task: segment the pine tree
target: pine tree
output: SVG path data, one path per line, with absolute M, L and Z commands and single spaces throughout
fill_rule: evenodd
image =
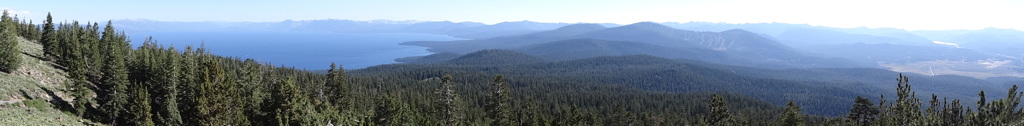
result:
M 181 69 L 178 71 L 180 76 L 179 84 L 176 90 L 180 91 L 178 95 L 179 111 L 184 125 L 200 125 L 200 112 L 198 109 L 199 104 L 198 100 L 200 96 L 200 88 L 199 73 L 199 59 L 201 52 L 195 52 L 191 46 L 186 46 L 180 60 Z
M 234 107 L 239 103 L 235 102 L 240 99 L 240 93 L 235 92 L 237 87 L 229 77 L 218 59 L 211 55 L 200 56 L 201 64 L 199 73 L 200 85 L 197 97 L 199 114 L 199 118 L 202 125 L 219 125 L 240 124 L 244 119 L 241 111 L 238 107 Z
M 17 33 L 16 22 L 9 16 L 7 11 L 5 9 L 0 20 L 0 71 L 11 73 L 20 67 L 21 59 L 21 51 L 18 45 L 18 40 L 16 39 Z
M 58 64 L 66 67 L 64 68 L 70 71 L 73 67 L 72 66 L 72 62 L 79 62 L 82 57 L 80 45 L 82 45 L 78 37 L 83 30 L 77 25 L 79 25 L 77 21 L 74 21 L 70 24 L 61 24 L 60 27 L 61 27 L 58 31 L 60 35 L 60 44 L 55 44 L 60 52 L 60 57 L 56 60 Z M 83 63 L 81 67 L 85 67 Z
M 990 125 L 989 122 L 989 118 L 991 117 L 991 113 L 990 115 L 989 112 L 984 91 L 980 91 L 978 95 L 980 99 L 977 103 L 977 112 L 970 114 L 970 125 L 985 126 Z M 972 113 L 969 110 L 968 113 Z
M 1024 109 L 1017 109 L 1021 101 L 1024 96 L 1024 92 L 1018 92 L 1017 89 L 1018 89 L 1017 85 L 1013 85 L 1008 91 L 1007 97 L 998 101 L 993 104 L 1000 104 L 997 111 L 998 113 L 998 122 L 1001 124 L 1006 125 L 1018 123 L 1015 125 L 1020 125 L 1019 123 L 1022 123 L 1021 120 L 1024 120 Z
M 128 66 L 130 72 L 129 77 L 132 83 L 142 83 L 147 84 L 147 91 L 149 95 L 152 113 L 153 122 L 157 124 L 166 125 L 182 125 L 181 118 L 178 109 L 177 94 L 178 92 L 176 87 L 178 83 L 179 73 L 177 72 L 179 68 L 178 54 L 173 48 L 165 50 L 156 44 L 156 42 L 149 36 L 139 48 L 131 53 Z
M 183 125 L 182 118 L 178 109 L 178 91 L 177 87 L 179 84 L 180 57 L 175 49 L 172 47 L 163 52 L 161 55 L 157 55 L 155 58 L 162 59 L 156 71 L 158 71 L 156 77 L 153 81 L 160 84 L 153 87 L 155 92 L 154 94 L 154 99 L 157 119 L 153 120 L 158 124 L 165 125 Z M 153 43 L 155 46 L 155 41 L 149 36 L 144 43 Z
M 350 109 L 352 100 L 351 93 L 349 86 L 348 81 L 345 76 L 345 72 L 343 68 L 336 66 L 336 64 L 332 62 L 327 76 L 328 78 L 326 86 L 328 90 L 328 101 L 334 106 L 338 106 L 339 110 L 346 111 Z
M 941 120 L 943 121 L 942 125 L 950 126 L 951 125 L 965 125 L 964 122 L 965 121 L 964 117 L 963 106 L 961 105 L 959 100 L 953 100 L 951 104 L 944 105 L 943 107 L 942 114 L 941 113 L 942 118 Z
M 223 78 L 223 71 L 218 63 L 210 56 L 206 55 L 199 56 L 200 64 L 200 69 L 198 74 L 199 84 L 197 99 L 197 107 L 200 124 L 205 125 L 225 125 L 217 119 L 219 110 L 218 105 L 225 99 L 219 99 L 218 92 L 220 90 L 218 86 Z
M 321 109 L 324 117 L 325 115 L 326 120 L 330 121 L 335 124 L 341 125 L 348 124 L 354 124 L 348 118 L 351 113 L 349 112 L 352 108 L 352 98 L 350 92 L 348 80 L 346 80 L 344 70 L 332 62 L 328 71 L 327 79 L 323 85 L 322 94 L 324 101 L 316 106 Z
M 86 31 L 82 33 L 80 41 L 82 42 L 83 46 L 83 50 L 82 51 L 87 69 L 86 74 L 90 76 L 89 80 L 95 83 L 96 82 L 103 83 L 105 77 L 100 77 L 105 75 L 107 71 L 103 71 L 106 64 L 106 61 L 110 61 L 109 57 L 113 57 L 105 54 L 119 53 L 119 55 L 123 54 L 125 55 L 128 53 L 121 53 L 121 50 L 117 50 L 109 47 L 116 45 L 106 45 L 111 43 L 114 38 L 112 38 L 105 42 L 102 40 L 99 30 L 99 24 L 97 23 L 87 24 L 87 27 Z M 108 30 L 104 30 L 104 33 L 110 32 L 110 37 L 117 33 L 113 29 Z M 122 59 L 119 64 L 123 64 L 123 59 L 126 59 L 122 56 L 115 56 Z M 108 27 L 112 28 L 110 23 L 108 20 Z M 103 36 L 109 36 L 104 34 Z M 107 49 L 113 49 L 108 51 Z M 116 60 L 111 62 L 117 62 Z
M 1021 117 L 1024 116 L 1021 112 L 1021 110 L 1016 109 L 1019 105 L 1022 95 L 1024 95 L 1024 92 L 1017 92 L 1017 86 L 1015 85 L 1007 91 L 1008 93 L 1006 99 L 1000 99 L 994 100 L 988 103 L 984 103 L 984 101 L 979 101 L 979 107 L 977 113 L 975 124 L 996 125 L 1013 125 L 1016 123 L 1020 123 Z M 980 96 L 984 97 L 984 92 L 981 92 Z
M 71 71 L 68 80 L 66 81 L 67 85 L 70 89 L 72 98 L 74 96 L 73 106 L 75 109 L 76 115 L 81 117 L 84 116 L 88 106 L 91 98 L 88 96 L 90 92 L 88 86 L 88 84 L 83 75 L 79 72 Z
M 585 125 L 584 120 L 585 116 L 581 110 L 580 109 L 578 105 L 574 104 L 571 105 L 563 106 L 557 108 L 558 112 L 556 118 L 552 121 L 552 125 Z
M 933 93 L 930 101 L 929 99 L 929 106 L 925 111 L 926 115 L 923 116 L 922 121 L 921 119 L 922 125 L 931 126 L 935 126 L 939 125 L 944 121 L 941 121 L 941 116 L 940 107 L 942 106 L 938 100 L 938 96 L 934 94 Z
M 128 47 L 126 40 L 115 32 L 110 22 L 109 21 L 103 33 L 103 38 L 99 41 L 102 42 L 104 52 L 103 56 L 105 61 L 110 61 L 109 63 L 103 65 L 101 78 L 102 80 L 98 85 L 97 100 L 100 104 L 100 107 L 103 112 L 107 114 L 107 117 L 114 119 L 112 124 L 125 124 L 133 121 L 119 113 L 125 113 L 125 106 L 129 105 L 127 99 L 129 94 L 127 93 L 129 83 L 127 67 L 125 65 Z
M 88 96 L 91 92 L 89 83 L 85 74 L 85 68 L 81 55 L 80 49 L 74 47 L 77 47 L 79 43 L 78 38 L 78 32 L 81 32 L 80 28 L 67 26 L 69 28 L 65 28 L 62 35 L 62 39 L 68 48 L 66 50 L 62 50 L 65 59 L 61 60 L 65 65 L 68 72 L 68 79 L 65 85 L 72 91 L 71 95 L 74 97 L 73 105 L 76 110 L 76 114 L 80 116 L 84 115 L 92 97 Z M 100 107 L 101 112 L 105 112 L 102 107 Z M 77 21 L 71 24 L 73 25 L 77 25 Z M 105 114 L 107 113 L 100 113 Z
M 845 117 L 857 124 L 865 126 L 870 125 L 878 117 L 879 111 L 877 107 L 868 99 L 858 96 L 855 100 L 853 107 L 850 109 L 850 113 Z
M 434 93 L 441 98 L 434 102 L 437 106 L 437 116 L 442 123 L 442 125 L 449 126 L 456 126 L 461 125 L 461 109 L 459 105 L 459 96 L 453 88 L 452 82 L 452 76 L 447 74 L 443 76 L 440 82 L 440 88 L 436 89 Z
M 268 85 L 263 83 L 265 77 L 259 76 L 265 71 L 261 71 L 261 65 L 252 59 L 246 59 L 243 63 L 243 69 L 240 69 L 241 72 L 239 76 L 243 81 L 239 83 L 244 85 L 241 89 L 250 94 L 246 95 L 242 95 L 247 102 L 243 103 L 246 109 L 244 113 L 247 117 L 250 125 L 270 125 L 268 124 L 262 124 L 268 119 L 265 119 L 267 114 L 272 111 L 265 111 L 264 108 L 271 105 L 264 105 L 263 103 L 268 99 L 270 91 L 266 91 L 267 88 L 263 88 Z
M 41 28 L 34 24 L 32 20 L 28 20 L 28 22 L 24 22 L 24 19 L 20 26 L 23 35 L 22 36 L 28 40 L 31 41 L 33 41 L 38 44 L 41 38 Z
M 893 104 L 892 108 L 894 120 L 897 125 L 918 125 L 918 120 L 922 118 L 920 106 L 921 106 L 920 100 L 916 98 L 916 93 L 911 90 L 911 85 L 909 85 L 909 79 L 901 74 L 899 78 L 897 78 L 898 83 L 897 92 L 897 100 Z
M 276 111 L 275 109 L 277 124 L 275 125 L 288 126 L 288 125 L 297 126 L 302 125 L 308 122 L 307 114 L 304 110 L 307 100 L 301 91 L 297 86 L 293 77 L 288 77 L 287 79 L 283 80 L 276 85 L 273 94 L 273 98 L 277 107 Z
M 610 126 L 611 125 L 626 126 L 633 125 L 638 125 L 636 119 L 636 115 L 634 115 L 631 111 L 630 113 L 624 105 L 616 105 L 615 110 L 610 114 L 614 114 L 611 118 L 612 120 L 608 122 Z
M 31 41 L 29 42 L 34 42 L 38 43 L 39 37 L 39 30 L 40 30 L 37 26 L 32 23 L 32 20 L 22 19 L 21 19 L 19 23 L 16 16 L 14 18 L 14 23 L 16 35 L 20 36 L 26 40 Z
M 262 66 L 258 64 L 255 59 L 247 58 L 243 63 L 243 69 L 239 69 L 240 73 L 239 76 L 242 80 L 239 84 L 243 84 L 242 88 L 243 98 L 247 101 L 243 102 L 246 109 L 245 114 L 250 122 L 248 125 L 271 125 L 267 123 L 267 116 L 274 111 L 271 110 L 266 110 L 269 105 L 264 103 L 269 99 L 270 91 L 267 90 L 266 86 L 272 85 L 272 81 L 268 84 L 264 83 L 266 77 L 260 75 L 266 72 L 261 70 Z
M 543 120 L 540 112 L 539 107 L 536 102 L 536 101 L 531 98 L 527 98 L 525 104 L 522 104 L 519 110 L 518 114 L 518 121 L 520 126 L 539 126 L 547 122 L 545 121 L 541 121 Z
M 491 88 L 487 97 L 487 104 L 484 106 L 487 111 L 487 116 L 492 119 L 491 124 L 493 126 L 505 126 L 512 125 L 512 121 L 510 117 L 510 102 L 509 104 L 510 97 L 509 92 L 508 85 L 505 81 L 503 75 L 498 74 L 495 78 L 491 84 Z
M 413 116 L 418 116 L 418 114 L 413 113 L 410 109 L 408 105 L 401 101 L 386 94 L 377 94 L 380 96 L 375 104 L 373 117 L 372 118 L 372 122 L 376 125 L 386 126 L 409 125 L 416 125 L 414 122 Z
M 145 84 L 140 83 L 136 83 L 129 86 L 132 88 L 131 91 L 132 92 L 128 97 L 132 99 L 129 103 L 125 108 L 127 112 L 123 115 L 126 116 L 125 123 L 122 124 L 137 126 L 151 126 L 155 125 L 152 119 L 151 109 L 149 95 L 148 91 Z
M 42 36 L 40 40 L 40 44 L 41 42 L 43 46 L 44 53 L 48 59 L 52 62 L 57 60 L 60 56 L 60 51 L 58 44 L 60 44 L 57 37 L 58 37 L 54 26 L 52 17 L 50 13 L 48 13 L 45 22 L 43 26 L 43 31 Z
M 727 103 L 722 96 L 716 94 L 712 96 L 713 97 L 709 100 L 708 111 L 708 115 L 704 117 L 704 122 L 708 124 L 709 125 L 716 126 L 725 125 L 729 125 L 729 124 L 731 120 L 730 112 L 729 114 Z
M 796 105 L 795 105 L 793 101 L 788 101 L 787 105 L 783 114 L 781 115 L 780 120 L 782 126 L 804 126 L 807 124 L 804 120 L 804 118 L 800 111 L 800 106 Z

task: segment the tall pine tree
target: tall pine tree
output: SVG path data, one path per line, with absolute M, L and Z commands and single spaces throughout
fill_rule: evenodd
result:
M 305 111 L 307 99 L 306 97 L 297 86 L 293 77 L 289 77 L 281 81 L 276 85 L 272 95 L 276 108 L 275 112 L 277 125 L 282 126 L 298 126 L 306 124 L 310 122 L 307 112 Z
M 525 103 L 520 105 L 521 106 L 518 113 L 518 118 L 516 122 L 520 122 L 519 123 L 515 125 L 525 126 L 539 126 L 548 122 L 544 120 L 544 119 L 540 110 L 539 106 L 536 101 L 532 98 L 527 98 Z
M 803 116 L 800 111 L 801 111 L 799 106 L 795 105 L 793 101 L 789 101 L 783 113 L 780 118 L 780 122 L 782 126 L 804 126 L 807 124 L 806 123 Z
M 0 20 L 0 71 L 10 73 L 14 71 L 20 67 L 21 57 L 20 58 L 21 53 L 16 36 L 17 36 L 17 32 L 16 23 L 13 18 L 9 16 L 7 11 L 5 9 Z
M 459 105 L 459 96 L 456 92 L 451 81 L 453 76 L 445 74 L 441 80 L 439 88 L 435 90 L 434 94 L 441 98 L 434 102 L 437 106 L 436 112 L 438 119 L 441 121 L 442 125 L 451 126 L 456 126 L 461 125 L 461 108 Z
M 716 94 L 709 100 L 708 111 L 708 115 L 705 116 L 703 122 L 709 125 L 714 126 L 730 125 L 732 119 L 731 118 L 728 108 L 727 103 L 722 96 Z
M 125 118 L 125 123 L 121 123 L 123 124 L 137 126 L 151 126 L 155 125 L 152 119 L 152 113 L 150 113 L 152 109 L 149 103 L 150 103 L 149 94 L 145 84 L 141 83 L 135 83 L 130 86 L 131 88 L 131 93 L 127 96 L 132 99 L 125 108 L 127 112 L 124 114 Z
M 892 108 L 893 116 L 896 125 L 915 125 L 919 123 L 917 120 L 921 119 L 922 117 L 920 109 L 921 104 L 920 100 L 916 97 L 916 93 L 911 90 L 911 86 L 907 77 L 900 74 L 900 78 L 897 78 L 898 83 L 897 92 L 897 98 L 894 102 Z
M 371 121 L 376 125 L 387 126 L 412 125 L 416 125 L 414 117 L 419 115 L 413 112 L 409 106 L 409 105 L 403 102 L 397 98 L 392 97 L 386 93 L 378 94 L 378 98 L 375 104 L 374 109 L 374 113 Z
M 179 76 L 180 75 L 178 88 L 178 101 L 179 105 L 178 108 L 184 125 L 200 125 L 200 111 L 198 110 L 199 102 L 198 103 L 200 87 L 199 74 L 199 58 L 202 52 L 200 52 L 193 50 L 192 46 L 186 46 L 182 55 L 181 55 Z
M 81 28 L 62 25 L 62 31 L 61 35 L 63 39 L 61 39 L 62 43 L 67 43 L 62 46 L 66 47 L 66 50 L 62 50 L 63 58 L 61 62 L 66 66 L 66 70 L 68 75 L 68 79 L 65 86 L 72 91 L 71 95 L 74 97 L 73 106 L 76 108 L 76 115 L 83 116 L 92 98 L 88 95 L 92 92 L 90 89 L 90 84 L 85 73 L 85 67 L 82 59 L 80 48 L 77 48 L 80 42 L 78 36 L 81 31 Z M 77 26 L 78 22 L 73 22 L 71 25 Z M 105 113 L 101 105 L 100 111 Z
M 211 55 L 204 55 L 200 57 L 201 62 L 199 74 L 200 83 L 198 99 L 199 118 L 202 125 L 222 125 L 239 124 L 245 121 L 241 108 L 235 106 L 240 98 L 237 87 L 233 82 L 229 75 L 225 72 L 224 67 L 217 58 Z
M 870 125 L 878 117 L 879 111 L 877 107 L 868 99 L 858 96 L 855 100 L 849 114 L 845 117 L 857 124 L 864 126 Z
M 103 65 L 102 70 L 101 81 L 98 85 L 97 100 L 100 104 L 100 108 L 108 117 L 112 119 L 114 125 L 119 124 L 125 124 L 135 121 L 130 118 L 124 116 L 126 106 L 135 104 L 128 104 L 128 87 L 129 83 L 128 76 L 128 71 L 125 63 L 127 55 L 128 49 L 127 43 L 124 37 L 115 32 L 110 21 L 103 32 L 103 36 L 100 41 L 104 51 L 103 52 L 104 60 L 109 62 Z
M 350 109 L 352 100 L 350 88 L 348 81 L 345 74 L 344 68 L 341 67 L 332 62 L 327 76 L 328 80 L 326 85 L 328 90 L 327 94 L 328 100 L 333 106 L 337 106 L 340 110 L 344 111 Z
M 941 120 L 943 121 L 942 125 L 964 125 L 965 119 L 964 114 L 963 107 L 960 103 L 960 100 L 956 99 L 958 100 L 953 100 L 952 103 L 943 105 L 943 109 L 941 115 L 939 115 L 943 118 Z
M 511 114 L 510 101 L 510 92 L 508 84 L 504 81 L 504 76 L 499 74 L 495 78 L 491 84 L 490 90 L 487 96 L 487 102 L 485 106 L 484 106 L 487 111 L 487 116 L 492 119 L 491 125 L 496 126 L 505 126 L 512 125 L 512 121 L 510 115 Z
M 57 37 L 58 37 L 56 31 L 51 14 L 49 12 L 43 25 L 43 29 L 42 36 L 40 40 L 40 43 L 42 43 L 44 53 L 46 56 L 50 61 L 54 61 L 59 58 L 61 53 L 58 51 L 60 50 L 58 44 L 60 44 Z
M 180 83 L 180 64 L 180 57 L 176 50 L 172 46 L 160 55 L 154 58 L 163 59 L 158 68 L 156 77 L 160 84 L 153 87 L 157 93 L 154 94 L 154 102 L 156 102 L 156 114 L 158 119 L 154 121 L 162 125 L 183 125 L 182 118 L 179 111 L 178 95 L 179 91 L 177 87 Z M 150 37 L 145 40 L 148 42 L 155 43 L 155 41 Z
M 250 93 L 246 95 L 242 95 L 247 102 L 241 102 L 245 109 L 244 113 L 247 117 L 250 125 L 270 125 L 262 123 L 266 122 L 265 116 L 268 114 L 268 111 L 263 111 L 263 107 L 268 106 L 263 104 L 268 97 L 269 93 L 264 87 L 268 85 L 263 83 L 264 79 L 261 65 L 252 59 L 246 59 L 243 63 L 243 69 L 237 69 L 240 71 L 239 76 L 242 81 L 238 83 L 244 85 L 239 89 L 244 90 L 239 93 Z

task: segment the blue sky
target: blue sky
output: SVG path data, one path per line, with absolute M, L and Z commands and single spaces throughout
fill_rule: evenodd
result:
M 0 7 L 33 20 L 43 20 L 47 12 L 52 12 L 57 20 L 101 21 L 123 19 L 145 19 L 165 21 L 240 21 L 267 22 L 289 20 L 340 19 L 361 20 L 386 20 L 465 21 L 481 22 L 490 24 L 507 21 L 568 22 L 615 23 L 626 24 L 644 21 L 665 22 L 688 22 L 693 21 L 735 23 L 761 23 L 772 22 L 806 24 L 839 27 L 888 27 L 912 30 L 939 29 L 977 29 L 991 27 L 1024 30 L 1024 17 L 1019 16 L 1024 10 L 1024 1 L 1018 0 L 663 0 L 521 0 L 365 0 L 359 1 L 345 0 L 323 1 L 303 0 L 275 1 L 255 0 L 187 0 L 165 1 L 129 0 L 76 1 L 26 0 L 22 1 L 5 1 Z

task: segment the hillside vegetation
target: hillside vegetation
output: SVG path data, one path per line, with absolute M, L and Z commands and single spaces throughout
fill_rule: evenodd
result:
M 39 58 L 42 54 L 42 48 L 40 44 L 20 37 L 17 38 L 21 61 L 21 67 L 10 73 L 0 73 L 0 95 L 4 96 L 0 98 L 0 124 L 17 125 L 92 125 L 96 124 L 81 117 L 75 116 L 60 109 L 66 106 L 70 98 L 66 95 L 64 83 L 65 77 L 63 70 L 56 68 L 49 62 Z

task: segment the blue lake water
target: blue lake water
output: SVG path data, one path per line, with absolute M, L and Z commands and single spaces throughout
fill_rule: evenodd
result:
M 345 33 L 323 32 L 289 31 L 224 31 L 220 32 L 155 32 L 133 33 L 129 34 L 133 46 L 140 46 L 147 36 L 151 36 L 160 44 L 166 46 L 173 46 L 178 49 L 183 49 L 187 44 L 196 47 L 204 43 L 207 50 L 214 54 L 223 56 L 255 59 L 259 61 L 268 62 L 276 66 L 292 66 L 296 68 L 313 70 L 328 69 L 331 62 L 342 65 L 347 69 L 358 69 L 376 65 L 394 63 L 394 59 L 404 57 L 430 55 L 425 47 L 398 45 L 400 43 L 410 41 L 444 41 L 461 39 L 445 35 L 409 33 Z

